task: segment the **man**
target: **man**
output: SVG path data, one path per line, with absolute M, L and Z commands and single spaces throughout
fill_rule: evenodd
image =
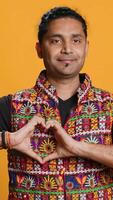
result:
M 32 148 L 37 155 L 40 156 L 41 162 L 24 156 L 17 151 L 12 150 L 8 151 L 10 187 L 9 196 L 9 200 L 40 200 L 72 200 L 109 199 L 113 199 L 113 156 L 112 133 L 112 105 L 113 100 L 109 92 L 98 89 L 92 86 L 90 79 L 87 74 L 80 74 L 80 70 L 82 69 L 88 49 L 87 30 L 87 26 L 85 21 L 82 16 L 72 9 L 65 7 L 59 7 L 51 10 L 43 16 L 39 28 L 38 37 L 39 41 L 36 45 L 38 56 L 43 59 L 46 70 L 42 71 L 37 80 L 36 84 L 33 88 L 19 92 L 12 96 L 7 105 L 7 109 L 11 108 L 11 130 L 16 131 L 24 126 L 36 113 L 40 114 L 40 122 L 35 129 L 31 142 Z

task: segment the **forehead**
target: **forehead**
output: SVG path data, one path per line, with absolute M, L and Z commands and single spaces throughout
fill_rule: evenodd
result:
M 61 34 L 59 33 L 64 34 L 70 34 L 68 33 L 72 34 L 70 33 L 75 34 L 80 34 L 84 35 L 83 26 L 82 28 L 82 23 L 79 21 L 73 18 L 65 17 L 63 18 L 61 18 L 53 20 L 49 23 L 47 30 L 47 34 L 58 34 L 56 33 Z

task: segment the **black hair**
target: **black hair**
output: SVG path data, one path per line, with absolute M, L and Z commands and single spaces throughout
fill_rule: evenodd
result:
M 81 22 L 84 33 L 87 38 L 87 25 L 85 19 L 76 11 L 68 7 L 56 7 L 50 10 L 42 16 L 41 21 L 39 25 L 38 37 L 39 43 L 41 43 L 43 38 L 44 34 L 47 32 L 49 23 L 54 20 L 60 18 L 66 17 L 73 18 L 79 21 L 80 22 Z

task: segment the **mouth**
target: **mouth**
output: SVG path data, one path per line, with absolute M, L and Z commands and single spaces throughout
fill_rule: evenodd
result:
M 58 59 L 58 61 L 63 63 L 66 64 L 70 64 L 75 61 L 75 59 L 71 59 L 69 58 L 70 59 L 67 58 L 65 59 Z

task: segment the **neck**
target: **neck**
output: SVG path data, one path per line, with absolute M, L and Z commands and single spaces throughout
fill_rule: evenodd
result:
M 75 94 L 76 94 L 76 92 L 80 84 L 79 77 L 79 75 L 78 75 L 72 79 L 61 79 L 63 80 L 59 79 L 53 79 L 50 77 L 48 77 L 49 82 L 53 85 L 55 86 L 57 93 L 58 97 L 59 97 L 63 100 L 69 99 L 69 98 Z

